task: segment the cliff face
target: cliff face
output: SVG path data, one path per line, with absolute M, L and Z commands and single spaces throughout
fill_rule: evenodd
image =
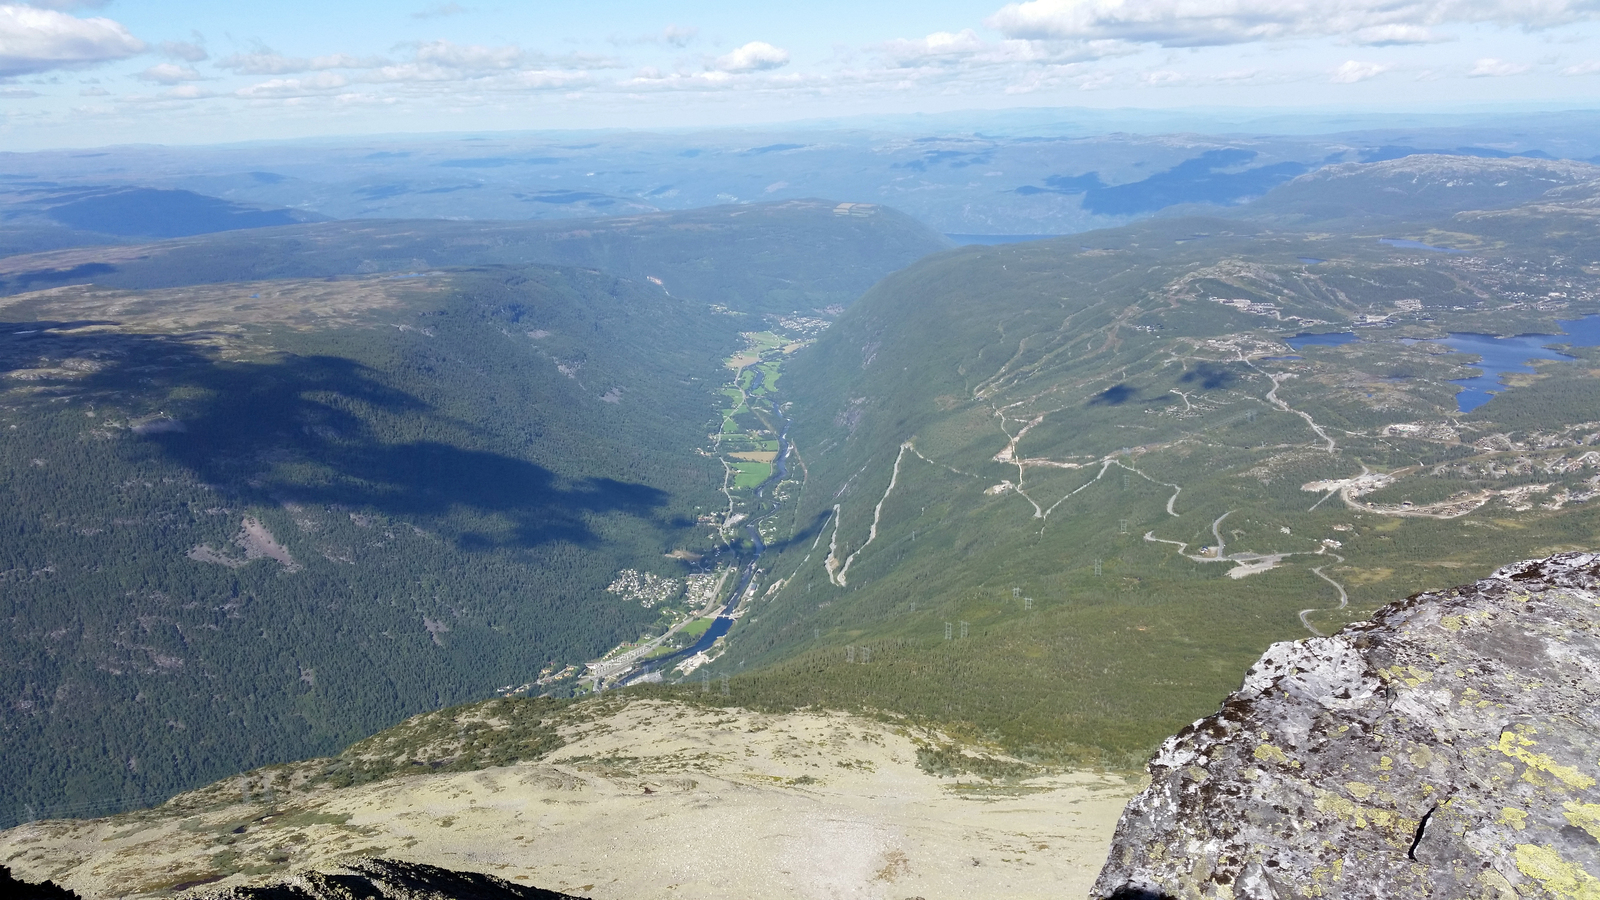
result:
M 1153 783 L 1127 806 L 1092 897 L 1201 898 L 1600 898 L 1600 554 L 1565 554 L 1506 567 L 1474 585 L 1413 596 L 1334 636 L 1271 646 L 1219 711 L 1169 738 L 1149 764 Z

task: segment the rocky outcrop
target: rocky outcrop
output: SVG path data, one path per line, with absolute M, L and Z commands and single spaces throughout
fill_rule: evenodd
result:
M 1218 712 L 1169 738 L 1149 764 L 1152 784 L 1127 806 L 1092 897 L 1282 900 L 1289 898 L 1600 898 L 1600 554 L 1564 554 L 1506 567 L 1474 585 L 1411 597 L 1334 636 L 1272 645 Z
M 581 900 L 572 895 L 521 885 L 488 875 L 456 871 L 428 865 L 387 859 L 367 858 L 348 862 L 335 870 L 324 872 L 303 872 L 288 879 L 261 886 L 223 888 L 185 894 L 186 900 L 539 900 Z
M 10 900 L 83 900 L 77 893 L 59 886 L 49 880 L 36 884 L 16 878 L 7 866 L 0 865 L 0 896 Z

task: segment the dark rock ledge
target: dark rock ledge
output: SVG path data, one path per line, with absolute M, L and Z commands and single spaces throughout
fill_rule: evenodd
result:
M 1125 809 L 1093 898 L 1268 900 L 1295 898 L 1549 898 L 1600 900 L 1600 554 L 1568 554 L 1507 566 L 1473 585 L 1412 596 L 1331 637 L 1276 644 L 1266 652 L 1218 712 L 1169 738 L 1148 765 L 1153 783 Z
M 337 869 L 325 872 L 307 871 L 267 885 L 232 887 L 190 892 L 184 895 L 185 900 L 582 900 L 572 895 L 517 884 L 489 875 L 451 870 L 424 864 L 377 858 L 362 858 L 346 862 Z

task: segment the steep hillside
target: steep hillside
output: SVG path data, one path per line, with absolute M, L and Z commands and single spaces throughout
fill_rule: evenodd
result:
M 333 275 L 422 272 L 437 266 L 546 264 L 594 268 L 637 281 L 654 279 L 670 293 L 747 312 L 782 313 L 847 304 L 886 273 L 949 246 L 949 241 L 899 212 L 877 205 L 800 200 L 568 222 L 473 222 L 430 220 L 371 220 L 226 232 L 157 243 L 39 253 L 0 260 L 0 291 L 19 292 L 57 284 L 91 282 L 101 286 L 138 289 L 283 278 L 325 277 Z
M 524 683 L 632 638 L 665 614 L 604 592 L 618 569 L 683 565 L 661 555 L 692 540 L 697 507 L 714 505 L 722 467 L 700 455 L 722 356 L 738 345 L 739 320 L 643 286 L 588 271 L 523 268 L 455 272 L 408 280 L 287 281 L 139 293 L 75 287 L 13 297 L 3 306 L 0 497 L 0 623 L 0 678 L 5 693 L 0 808 L 147 799 L 248 765 L 297 756 L 363 735 L 410 712 Z
M 305 226 L 133 247 L 81 248 L 23 262 L 21 284 L 86 281 L 0 297 L 0 534 L 0 691 L 9 699 L 0 713 L 0 821 L 142 804 L 240 768 L 326 751 L 416 711 L 506 690 L 570 686 L 586 660 L 682 621 L 725 589 L 728 547 L 696 521 L 727 504 L 727 465 L 705 449 L 742 335 L 778 327 L 763 310 L 836 304 L 941 239 L 887 209 L 835 216 L 834 205 L 797 203 L 611 222 L 593 233 L 440 223 Z M 578 259 L 584 266 L 435 267 L 482 258 L 538 256 Z M 376 258 L 422 263 L 395 275 L 340 275 Z
M 965 725 L 1034 758 L 1103 758 L 1132 764 L 1168 733 L 1213 708 L 1269 641 L 1330 632 L 1396 594 L 1439 582 L 1440 570 L 1485 573 L 1496 560 L 1585 545 L 1598 527 L 1599 353 L 1566 347 L 1577 362 L 1539 362 L 1469 414 L 1456 405 L 1475 358 L 1438 343 L 1451 332 L 1560 333 L 1558 321 L 1597 311 L 1600 285 L 1588 267 L 1502 232 L 1473 234 L 1468 214 L 1351 234 L 1277 231 L 1226 220 L 1172 220 L 1047 242 L 953 251 L 924 261 L 881 282 L 791 365 L 784 384 L 795 421 L 797 511 L 764 564 L 772 583 L 717 668 L 738 674 L 750 693 L 777 702 L 884 707 Z M 1284 343 L 1301 332 L 1344 333 L 1329 346 Z M 1380 191 L 1393 174 L 1374 166 L 1375 178 L 1350 187 Z

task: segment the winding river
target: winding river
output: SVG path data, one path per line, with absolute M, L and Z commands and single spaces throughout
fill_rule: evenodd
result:
M 774 461 L 772 474 L 755 489 L 756 507 L 745 526 L 753 547 L 747 559 L 743 560 L 738 582 L 712 625 L 691 646 L 640 664 L 625 680 L 624 684 L 635 683 L 653 672 L 663 671 L 687 658 L 710 649 L 718 639 L 729 632 L 735 621 L 733 614 L 757 575 L 759 561 L 766 547 L 759 530 L 760 524 L 780 510 L 781 504 L 768 495 L 787 475 L 787 460 L 792 448 L 787 436 L 792 423 L 774 400 L 771 413 L 779 420 L 778 455 Z M 750 390 L 754 392 L 764 380 L 764 375 L 758 372 Z

